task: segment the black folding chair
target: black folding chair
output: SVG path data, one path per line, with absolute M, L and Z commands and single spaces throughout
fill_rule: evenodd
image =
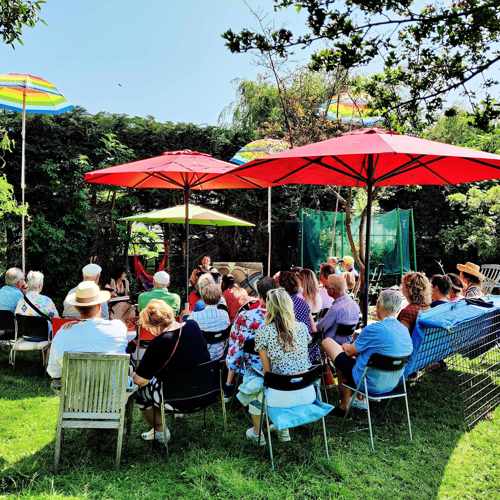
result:
M 357 387 L 353 387 L 346 384 L 342 384 L 347 388 L 354 392 L 345 413 L 344 420 L 351 409 L 352 403 L 358 394 L 362 394 L 365 398 L 367 403 L 367 411 L 371 445 L 373 451 L 374 449 L 374 442 L 370 409 L 370 401 L 388 400 L 398 398 L 404 398 L 405 400 L 410 440 L 412 440 L 412 433 L 406 385 L 404 375 L 404 368 L 410 356 L 398 357 L 394 357 L 374 353 L 370 357 Z M 367 387 L 366 379 L 370 372 L 394 372 L 401 371 L 402 382 L 390 392 L 382 394 L 370 394 Z
M 11 347 L 15 340 L 15 318 L 14 314 L 10 311 L 6 310 L 0 310 L 0 346 L 4 346 Z
M 321 402 L 321 394 L 319 388 L 319 383 L 322 373 L 322 365 L 316 365 L 308 371 L 300 374 L 286 375 L 277 374 L 270 372 L 265 373 L 264 378 L 264 388 L 258 441 L 259 443 L 262 434 L 263 420 L 265 415 L 267 431 L 267 441 L 271 462 L 272 469 L 274 470 L 274 461 L 271 437 L 270 422 L 269 412 L 266 399 L 266 389 L 289 392 L 300 390 L 308 387 L 313 386 L 316 394 L 316 398 Z M 329 460 L 329 454 L 325 420 L 323 415 L 320 419 L 322 420 L 323 433 L 326 455 Z M 317 420 L 305 422 L 302 426 Z
M 197 413 L 203 410 L 205 423 L 205 416 L 206 408 L 221 401 L 224 426 L 225 430 L 227 423 L 226 410 L 222 385 L 222 375 L 221 364 L 219 360 L 213 360 L 201 364 L 189 370 L 178 374 L 174 379 L 170 376 L 165 380 L 160 381 L 162 387 L 161 394 L 162 398 L 161 405 L 161 417 L 166 447 L 168 452 L 167 437 L 166 414 L 192 414 Z M 165 410 L 165 404 L 168 404 L 171 408 Z
M 40 351 L 42 359 L 43 366 L 46 366 L 46 357 L 45 355 L 49 348 L 51 339 L 51 334 L 50 325 L 47 319 L 37 316 L 27 316 L 15 314 L 15 341 L 12 347 L 10 355 L 10 362 L 15 369 L 15 364 L 16 352 L 21 352 Z

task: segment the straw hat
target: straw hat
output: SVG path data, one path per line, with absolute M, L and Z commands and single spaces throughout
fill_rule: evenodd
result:
M 65 301 L 70 305 L 75 306 L 88 307 L 101 304 L 110 300 L 111 296 L 110 292 L 106 291 L 101 291 L 98 286 L 98 285 L 93 282 L 88 281 L 84 281 L 77 286 L 74 292 L 70 293 Z
M 466 264 L 457 264 L 457 268 L 459 271 L 467 273 L 471 275 L 475 276 L 481 280 L 485 279 L 483 275 L 480 271 L 480 266 L 476 264 L 469 262 L 464 263 Z

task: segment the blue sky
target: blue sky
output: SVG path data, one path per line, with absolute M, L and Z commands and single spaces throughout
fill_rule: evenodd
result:
M 199 123 L 216 123 L 220 112 L 235 99 L 235 79 L 254 78 L 260 70 L 253 64 L 254 56 L 231 54 L 226 48 L 220 34 L 230 27 L 236 30 L 255 23 L 243 0 L 48 0 L 43 9 L 43 17 L 47 23 L 25 31 L 24 44 L 13 49 L 0 44 L 0 72 L 29 72 L 54 82 L 72 103 L 81 105 L 91 112 L 105 111 L 144 116 L 151 115 L 160 120 L 183 121 Z M 292 27 L 300 27 L 300 18 L 292 11 L 285 20 Z M 269 9 L 272 3 L 268 0 L 251 0 L 250 5 Z

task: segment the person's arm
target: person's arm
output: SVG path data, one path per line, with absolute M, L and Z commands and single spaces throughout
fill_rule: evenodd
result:
M 135 373 L 133 373 L 133 376 L 132 376 L 134 384 L 138 385 L 136 386 L 142 387 L 148 384 L 149 382 L 149 380 L 144 378 L 140 376 Z
M 261 360 L 263 368 L 263 373 L 266 373 L 271 371 L 271 367 L 269 358 L 268 357 L 267 353 L 264 349 L 259 351 L 259 356 Z
M 58 350 L 55 340 L 51 345 L 50 351 L 49 358 L 46 370 L 50 377 L 54 379 L 60 379 L 62 374 L 62 357 Z
M 346 343 L 342 345 L 342 347 L 344 351 L 349 357 L 356 356 L 358 353 L 356 346 L 353 342 L 353 344 Z

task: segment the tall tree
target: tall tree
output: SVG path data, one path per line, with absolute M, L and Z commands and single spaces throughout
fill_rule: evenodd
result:
M 45 0 L 0 0 L 0 37 L 5 44 L 13 46 L 17 43 L 22 43 L 22 38 L 24 27 L 33 27 L 41 20 L 40 16 L 41 10 Z

